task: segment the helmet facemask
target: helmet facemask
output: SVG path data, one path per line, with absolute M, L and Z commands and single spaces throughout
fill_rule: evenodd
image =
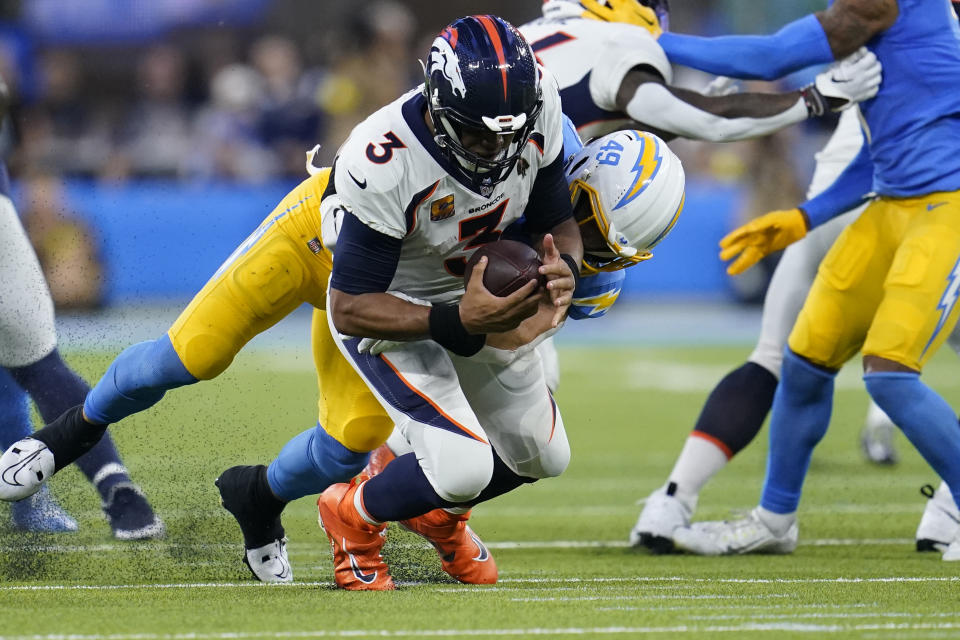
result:
M 451 107 L 440 106 L 437 92 L 431 90 L 429 78 L 427 74 L 424 89 L 428 104 L 428 109 L 434 130 L 434 140 L 450 161 L 460 169 L 473 187 L 485 196 L 489 195 L 495 185 L 507 179 L 521 156 L 533 130 L 543 105 L 542 98 L 538 93 L 537 101 L 529 112 L 516 115 L 504 115 L 482 116 L 479 122 L 463 115 Z M 492 134 L 509 137 L 496 157 L 492 158 L 482 156 L 463 145 L 464 133 L 478 138 Z
M 652 253 L 648 251 L 641 252 L 627 243 L 625 238 L 618 233 L 605 212 L 598 192 L 585 181 L 590 175 L 585 170 L 584 175 L 570 182 L 571 201 L 579 227 L 588 227 L 593 232 L 603 238 L 606 245 L 606 250 L 589 249 L 585 247 L 582 269 L 584 275 L 621 270 L 652 258 Z

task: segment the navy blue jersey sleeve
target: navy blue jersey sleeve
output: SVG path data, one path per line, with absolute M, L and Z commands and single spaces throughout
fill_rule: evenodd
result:
M 331 287 L 352 295 L 383 292 L 387 291 L 396 271 L 402 249 L 402 240 L 381 233 L 367 226 L 351 213 L 347 212 L 344 217 L 341 229 L 336 242 L 334 264 L 331 279 Z
M 811 229 L 863 203 L 873 189 L 873 165 L 867 144 L 863 144 L 858 154 L 828 188 L 798 207 L 806 213 Z
M 834 60 L 826 35 L 816 16 L 811 14 L 788 24 L 772 35 L 758 36 L 753 35 L 737 36 L 702 37 L 666 32 L 662 34 L 658 41 L 671 63 L 684 65 L 714 74 L 745 79 L 775 80 L 794 71 L 810 66 L 829 63 Z
M 547 232 L 560 223 L 573 216 L 570 194 L 564 174 L 564 153 L 560 152 L 556 160 L 540 170 L 534 182 L 529 201 L 524 211 L 525 225 L 526 230 L 535 234 Z

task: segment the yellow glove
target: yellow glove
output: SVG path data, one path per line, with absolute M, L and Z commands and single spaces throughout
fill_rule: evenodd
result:
M 742 273 L 766 256 L 789 245 L 806 236 L 808 224 L 804 213 L 799 209 L 790 209 L 770 212 L 751 221 L 736 229 L 724 237 L 719 244 L 721 248 L 720 258 L 725 261 L 737 258 L 727 267 L 727 274 L 734 275 Z
M 652 8 L 645 6 L 636 0 L 607 0 L 603 2 L 599 0 L 581 0 L 580 4 L 585 10 L 583 17 L 597 20 L 632 24 L 646 29 L 655 38 L 659 38 L 663 31 L 656 13 Z

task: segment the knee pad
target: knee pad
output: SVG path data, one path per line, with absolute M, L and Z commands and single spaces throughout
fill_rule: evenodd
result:
M 489 444 L 444 432 L 425 437 L 428 448 L 427 457 L 421 457 L 421 451 L 418 455 L 424 474 L 439 497 L 453 503 L 461 503 L 469 501 L 478 496 L 489 483 L 493 474 L 494 465 L 492 449 Z

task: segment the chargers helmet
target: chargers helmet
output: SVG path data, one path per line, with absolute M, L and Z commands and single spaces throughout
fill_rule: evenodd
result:
M 595 225 L 606 242 L 608 251 L 585 251 L 583 273 L 592 273 L 622 269 L 652 257 L 650 250 L 665 237 L 674 226 L 683 208 L 685 193 L 685 177 L 681 162 L 664 141 L 652 134 L 633 130 L 621 130 L 593 140 L 568 160 L 565 171 L 577 220 L 580 225 Z
M 669 7 L 668 0 L 546 0 L 543 7 L 543 16 L 548 17 L 583 17 L 602 21 L 628 23 L 645 28 L 655 36 L 667 30 L 669 25 Z
M 516 28 L 496 15 L 476 15 L 461 18 L 448 25 L 433 42 L 424 69 L 425 77 L 424 90 L 437 144 L 482 195 L 489 196 L 494 185 L 506 179 L 519 159 L 543 105 L 539 70 L 530 46 Z M 494 158 L 483 157 L 467 149 L 462 140 L 465 129 L 487 135 L 491 133 L 506 137 L 503 150 Z

